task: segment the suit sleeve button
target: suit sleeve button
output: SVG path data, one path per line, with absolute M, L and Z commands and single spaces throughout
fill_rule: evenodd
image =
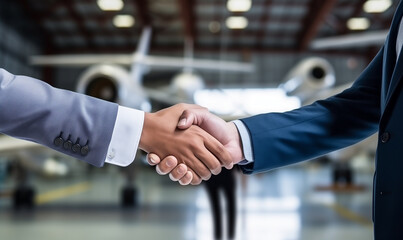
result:
M 390 136 L 391 137 L 389 132 L 386 132 L 382 134 L 381 137 L 381 141 L 382 143 L 386 143 L 390 140 Z
M 72 147 L 72 151 L 75 153 L 77 153 L 81 151 L 81 145 L 77 144 L 74 144 Z
M 54 144 L 59 147 L 63 145 L 64 139 L 61 137 L 56 137 L 54 140 Z
M 86 156 L 89 152 L 89 146 L 87 145 L 81 148 L 81 154 L 82 156 Z
M 68 140 L 64 142 L 63 147 L 65 150 L 71 150 L 73 144 L 72 141 Z

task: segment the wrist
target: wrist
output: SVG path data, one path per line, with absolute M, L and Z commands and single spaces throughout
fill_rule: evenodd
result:
M 236 148 L 236 152 L 238 152 L 238 154 L 236 154 L 236 158 L 234 160 L 233 158 L 234 164 L 235 164 L 245 159 L 241 137 L 237 127 L 236 127 L 235 123 L 231 122 L 226 123 L 228 124 L 230 131 L 230 137 L 234 143 L 234 147 Z
M 152 129 L 153 116 L 152 113 L 148 113 L 146 112 L 144 116 L 144 122 L 142 131 L 139 143 L 139 148 L 147 152 L 148 152 L 150 144 L 149 145 L 150 139 L 150 129 Z

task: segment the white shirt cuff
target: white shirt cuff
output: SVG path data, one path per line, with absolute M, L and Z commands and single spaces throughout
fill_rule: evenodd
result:
M 107 163 L 125 167 L 131 164 L 135 158 L 143 127 L 144 119 L 144 112 L 142 111 L 121 106 L 119 106 L 116 120 L 112 135 L 111 141 L 109 145 L 107 155 L 105 161 Z
M 239 165 L 246 165 L 250 163 L 254 162 L 254 161 L 250 137 L 249 132 L 243 122 L 239 120 L 238 120 L 233 121 L 233 122 L 237 128 L 241 138 L 244 156 L 246 158 L 237 164 Z

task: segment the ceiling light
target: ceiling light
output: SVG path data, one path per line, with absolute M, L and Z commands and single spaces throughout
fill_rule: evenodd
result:
M 251 0 L 228 0 L 227 3 L 227 9 L 232 12 L 245 12 L 249 10 L 250 10 L 252 4 Z
M 384 12 L 392 5 L 392 1 L 390 0 L 368 0 L 363 6 L 364 11 L 368 13 L 380 13 Z
M 228 17 L 226 21 L 226 26 L 230 29 L 243 29 L 247 27 L 248 23 L 248 19 L 242 16 L 230 16 L 232 17 Z
M 97 3 L 101 10 L 102 9 L 104 11 L 118 11 L 122 9 L 124 5 L 123 1 L 121 0 L 97 0 Z
M 364 30 L 368 29 L 370 25 L 370 21 L 366 18 L 352 18 L 347 21 L 347 27 L 351 30 Z
M 135 24 L 135 20 L 133 16 L 129 15 L 118 15 L 113 18 L 113 23 L 116 27 L 123 28 L 127 28 L 131 27 Z

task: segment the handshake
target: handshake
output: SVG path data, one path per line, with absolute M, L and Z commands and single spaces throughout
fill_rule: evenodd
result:
M 153 113 L 146 113 L 144 123 L 142 135 L 140 139 L 139 148 L 149 153 L 147 159 L 150 165 L 157 165 L 156 170 L 159 174 L 169 174 L 171 180 L 176 181 L 183 185 L 193 184 L 194 185 L 200 184 L 202 180 L 208 180 L 212 174 L 216 175 L 220 173 L 223 166 L 229 170 L 237 163 L 244 159 L 241 141 L 238 131 L 234 123 L 228 123 L 216 116 L 212 114 L 205 108 L 196 105 L 184 104 L 178 104 L 169 108 Z

